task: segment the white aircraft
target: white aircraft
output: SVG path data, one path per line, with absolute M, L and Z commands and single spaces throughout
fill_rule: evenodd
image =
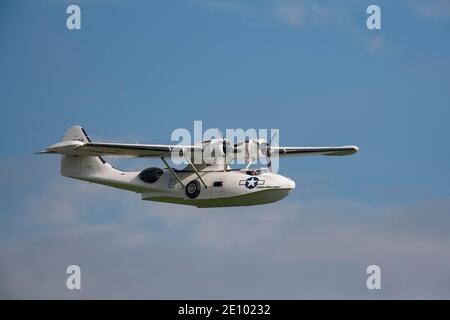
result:
M 213 139 L 192 145 L 169 145 L 133 144 L 92 142 L 82 127 L 74 126 L 66 130 L 62 142 L 56 143 L 38 154 L 61 154 L 61 175 L 68 177 L 140 193 L 143 200 L 155 201 L 196 206 L 200 208 L 209 207 L 246 206 L 275 202 L 287 196 L 289 192 L 295 188 L 295 182 L 286 177 L 272 172 L 271 157 L 314 155 L 340 156 L 355 154 L 359 148 L 355 146 L 323 147 L 285 147 L 273 146 L 265 139 L 255 139 L 243 141 L 233 145 L 226 138 Z M 153 167 L 134 172 L 125 172 L 114 168 L 104 160 L 102 156 L 115 156 L 160 158 L 167 168 Z M 257 156 L 267 158 L 268 168 L 250 169 L 250 164 L 256 159 L 244 151 L 256 146 L 258 152 Z M 166 161 L 174 154 L 185 159 L 188 164 L 182 171 L 172 168 Z M 242 169 L 230 169 L 230 158 L 245 158 L 248 167 Z M 205 154 L 209 148 L 210 160 Z M 221 150 L 219 155 L 213 150 Z M 200 155 L 201 162 L 196 161 Z

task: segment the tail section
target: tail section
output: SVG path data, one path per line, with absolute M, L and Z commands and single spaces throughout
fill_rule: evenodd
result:
M 97 156 L 82 156 L 62 155 L 61 164 L 61 175 L 74 178 L 85 179 L 102 174 L 107 173 L 107 171 L 112 170 L 111 166 L 105 162 L 104 158 Z M 82 142 L 90 142 L 90 140 L 84 129 L 79 126 L 72 126 L 66 130 L 62 141 L 67 141 L 74 140 Z
M 62 141 L 67 141 L 74 140 L 84 142 L 89 142 L 91 141 L 86 132 L 81 126 L 76 125 L 71 127 L 70 127 L 65 131 L 64 136 Z

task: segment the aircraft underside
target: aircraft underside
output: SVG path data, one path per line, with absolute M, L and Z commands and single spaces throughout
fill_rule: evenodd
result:
M 276 174 L 259 170 L 217 171 L 202 171 L 198 172 L 205 185 L 201 181 L 193 171 L 175 172 L 181 181 L 177 180 L 169 169 L 147 168 L 156 171 L 162 170 L 160 176 L 153 182 L 141 181 L 140 172 L 123 172 L 119 171 L 106 175 L 102 173 L 88 176 L 74 176 L 63 172 L 66 176 L 108 186 L 141 193 L 142 200 L 197 206 L 198 208 L 214 207 L 246 206 L 270 203 L 280 200 L 287 196 L 290 191 L 295 188 L 295 183 L 286 177 Z M 195 184 L 195 188 L 188 189 Z

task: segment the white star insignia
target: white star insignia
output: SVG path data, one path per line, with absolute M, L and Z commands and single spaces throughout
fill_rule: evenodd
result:
M 257 185 L 258 180 L 254 178 L 252 178 L 248 180 L 248 186 L 251 187 L 255 187 L 256 183 Z

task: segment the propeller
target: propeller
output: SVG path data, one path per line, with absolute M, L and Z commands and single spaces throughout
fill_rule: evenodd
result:
M 240 148 L 244 147 L 245 163 L 246 163 L 248 168 L 252 162 L 249 158 L 249 153 L 248 146 L 250 142 L 249 138 L 247 137 L 246 136 L 245 141 L 241 141 L 234 144 L 233 147 L 233 153 L 235 154 L 240 153 L 238 152 L 243 149 Z
M 228 163 L 227 159 L 227 155 L 228 145 L 229 144 L 228 140 L 223 137 L 223 135 L 222 131 L 218 128 L 217 127 L 218 134 L 219 132 L 220 139 L 222 139 L 222 149 L 224 156 L 224 171 L 226 171 Z
M 234 144 L 234 152 L 236 153 L 241 146 L 245 146 L 245 160 L 250 166 L 251 162 L 249 162 L 249 149 L 253 146 L 249 144 L 256 145 L 257 149 L 257 154 L 262 156 L 268 159 L 267 161 L 267 165 L 270 172 L 272 171 L 272 163 L 271 159 L 272 153 L 272 143 L 278 135 L 278 129 L 272 136 L 269 141 L 262 139 L 253 139 L 249 140 L 248 138 L 243 142 L 239 142 Z M 252 159 L 252 161 L 254 160 L 256 159 Z
M 267 161 L 267 165 L 270 172 L 272 172 L 272 163 L 271 158 L 272 154 L 272 150 L 271 148 L 273 140 L 275 139 L 278 134 L 278 130 L 274 132 L 274 133 L 270 139 L 269 141 L 259 142 L 258 143 L 261 149 L 261 153 L 268 159 Z

